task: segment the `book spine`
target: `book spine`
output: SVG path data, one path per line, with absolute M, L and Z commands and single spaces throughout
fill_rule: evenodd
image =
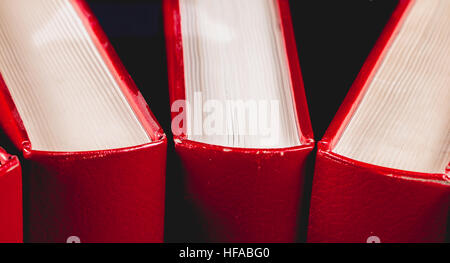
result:
M 73 240 L 84 243 L 101 242 L 163 242 L 165 183 L 166 140 L 159 142 L 134 148 L 120 150 L 88 153 L 69 153 L 65 154 L 38 152 L 32 152 L 25 156 L 27 162 L 24 180 L 29 188 L 24 197 L 27 209 L 25 214 L 26 226 L 26 242 L 67 242 Z
M 186 182 L 188 195 L 206 228 L 206 232 L 210 242 L 295 242 L 297 237 L 300 206 L 303 193 L 303 185 L 305 177 L 305 167 L 307 158 L 313 147 L 312 145 L 293 149 L 275 150 L 241 150 L 201 144 L 193 142 L 185 141 L 176 145 L 176 149 L 180 156 L 186 172 Z
M 448 216 L 450 204 L 450 182 L 444 180 L 446 175 L 441 175 L 443 180 L 426 179 L 404 176 L 401 172 L 391 169 L 387 169 L 383 172 L 368 165 L 364 166 L 350 162 L 339 156 L 329 152 L 319 150 L 316 162 L 312 193 L 308 233 L 308 242 L 353 242 L 357 243 L 374 242 L 388 243 L 393 242 L 445 242 L 448 225 Z
M 223 147 L 188 141 L 185 128 L 173 127 L 176 149 L 181 158 L 186 174 L 186 182 L 189 195 L 206 229 L 209 241 L 218 242 L 294 242 L 297 236 L 299 212 L 303 191 L 304 171 L 307 157 L 314 147 L 313 137 L 298 59 L 288 1 L 277 0 L 281 19 L 280 24 L 284 37 L 293 86 L 293 98 L 295 102 L 300 134 L 303 146 L 286 149 L 243 149 Z M 171 102 L 185 99 L 185 88 L 183 51 L 179 0 L 163 0 L 163 6 Z M 178 114 L 173 111 L 172 119 Z
M 21 167 L 17 158 L 17 157 L 9 155 L 0 148 L 0 243 L 23 243 L 23 224 L 22 186 Z

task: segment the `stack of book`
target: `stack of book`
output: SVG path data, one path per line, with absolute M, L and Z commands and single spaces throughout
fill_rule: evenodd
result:
M 450 2 L 446 0 L 401 0 L 324 137 L 319 141 L 316 150 L 301 71 L 288 0 L 163 0 L 163 8 L 174 145 L 183 166 L 187 192 L 207 234 L 204 242 L 295 242 L 301 229 L 300 218 L 308 216 L 308 242 L 445 242 L 448 229 L 450 201 L 450 86 L 450 49 Z M 0 8 L 0 127 L 21 154 L 18 159 L 0 148 L 0 242 L 164 242 L 166 158 L 167 137 L 84 0 L 1 0 Z M 314 159 L 315 163 L 309 215 L 303 198 L 307 192 L 307 164 Z

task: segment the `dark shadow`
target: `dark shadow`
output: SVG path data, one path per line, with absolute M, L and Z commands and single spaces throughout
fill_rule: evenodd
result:
M 314 134 L 317 141 L 321 139 L 336 113 L 352 84 L 390 17 L 397 4 L 397 0 L 390 1 L 380 0 L 361 0 L 339 1 L 328 0 L 312 1 L 297 1 L 291 0 L 290 3 L 295 33 L 306 93 Z

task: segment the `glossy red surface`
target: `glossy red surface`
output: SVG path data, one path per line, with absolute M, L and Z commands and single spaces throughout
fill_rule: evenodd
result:
M 170 91 L 169 96 L 170 96 L 171 106 L 176 100 L 185 101 L 185 82 L 184 63 L 182 39 L 181 24 L 181 16 L 179 10 L 179 0 L 164 0 L 163 5 L 164 23 L 165 31 L 166 49 L 168 68 L 168 78 Z M 181 139 L 186 137 L 186 124 L 182 127 L 172 127 L 173 134 L 179 134 Z M 172 110 L 172 119 L 179 114 Z M 183 116 L 185 120 L 185 112 L 183 112 Z
M 218 242 L 294 242 L 296 238 L 305 171 L 306 159 L 314 147 L 313 137 L 293 31 L 288 0 L 278 0 L 282 27 L 288 56 L 293 88 L 302 146 L 282 149 L 251 149 L 223 147 L 186 140 L 185 131 L 179 136 L 175 136 L 175 146 L 185 169 L 188 192 L 208 230 L 209 241 Z M 184 66 L 179 0 L 164 0 L 164 16 L 171 102 L 185 99 Z M 172 127 L 173 132 L 177 131 L 178 127 Z
M 447 232 L 448 216 L 450 204 L 450 181 L 442 174 L 431 175 L 427 178 L 412 177 L 408 172 L 375 167 L 348 160 L 330 152 L 319 150 L 317 158 L 313 186 L 308 233 L 308 242 L 354 242 L 365 243 L 370 236 L 378 236 L 382 242 L 445 242 Z
M 23 149 L 23 143 L 28 143 L 28 136 L 26 132 L 25 128 L 10 94 L 2 77 L 0 71 L 0 111 L 2 115 L 2 118 L 0 118 L 0 127 L 12 141 L 18 149 Z
M 26 160 L 24 164 L 24 179 L 28 188 L 23 198 L 27 205 L 24 213 L 27 224 L 25 225 L 26 241 L 35 242 L 65 242 L 69 236 L 77 236 L 84 242 L 163 242 L 166 153 L 167 139 L 136 86 L 121 62 L 85 1 L 81 0 L 71 0 L 97 47 L 140 121 L 153 142 L 146 145 L 120 149 L 86 152 L 46 152 L 34 150 L 12 99 L 4 82 L 0 77 L 0 110 L 3 116 L 0 120 L 0 126 L 23 154 Z
M 1 147 L 0 150 L 0 243 L 19 243 L 23 242 L 23 231 L 22 186 L 22 181 L 21 168 L 17 157 L 8 155 Z
M 380 38 L 366 62 L 333 121 L 319 145 L 313 184 L 308 232 L 308 242 L 366 242 L 370 236 L 378 236 L 382 242 L 441 242 L 445 241 L 448 225 L 448 217 L 450 205 L 450 181 L 448 176 L 444 174 L 428 174 L 392 169 L 361 162 L 344 157 L 332 152 L 334 146 L 340 137 L 358 106 L 365 92 L 366 85 L 373 77 L 388 50 L 412 4 L 414 0 L 401 0 Z
M 24 180 L 29 186 L 29 190 L 25 193 L 24 198 L 29 210 L 25 215 L 27 242 L 65 242 L 69 236 L 78 236 L 83 243 L 88 242 L 163 242 L 165 182 L 166 140 L 157 143 L 125 149 L 96 152 L 76 153 L 51 153 L 34 151 L 26 155 L 27 163 L 27 171 L 24 175 Z
M 208 233 L 208 241 L 217 242 L 295 242 L 297 233 L 301 200 L 303 191 L 306 160 L 314 146 L 310 145 L 295 148 L 271 150 L 239 149 L 214 146 L 185 140 L 176 144 L 176 149 L 181 158 L 186 174 L 186 180 L 189 194 L 197 209 L 199 215 L 203 220 Z

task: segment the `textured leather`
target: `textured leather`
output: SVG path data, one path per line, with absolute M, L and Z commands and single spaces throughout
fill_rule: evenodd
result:
M 218 242 L 294 242 L 296 238 L 305 171 L 304 170 L 308 154 L 312 151 L 313 145 L 289 149 L 273 150 L 250 150 L 219 147 L 187 141 L 176 144 L 176 149 L 180 156 L 186 172 L 186 180 L 189 194 L 195 206 L 207 229 L 209 241 Z
M 30 187 L 24 196 L 27 209 L 25 215 L 27 242 L 65 242 L 71 236 L 78 236 L 82 242 L 163 242 L 165 182 L 166 140 L 156 143 L 128 149 L 88 153 L 77 153 L 67 154 L 32 152 L 26 155 L 27 165 L 24 175 L 24 182 Z
M 17 157 L 8 155 L 1 147 L 0 149 L 0 224 L 0 243 L 19 243 L 23 242 L 23 238 L 22 191 L 22 185 L 21 168 Z
M 377 236 L 381 242 L 444 242 L 448 229 L 450 201 L 450 181 L 442 175 L 426 179 L 407 176 L 393 169 L 380 170 L 373 167 L 354 164 L 328 152 L 318 151 L 312 193 L 308 234 L 308 242 L 354 242 L 365 243 L 370 236 Z

